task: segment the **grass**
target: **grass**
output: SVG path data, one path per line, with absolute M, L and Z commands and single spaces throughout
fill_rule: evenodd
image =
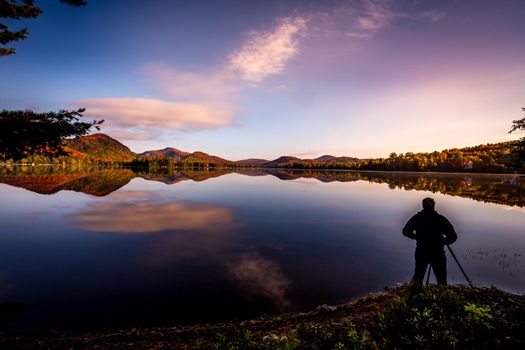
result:
M 0 348 L 35 349 L 182 349 L 249 349 L 259 350 L 280 349 L 284 350 L 299 349 L 449 349 L 525 349 L 525 296 L 512 294 L 493 288 L 470 288 L 463 286 L 453 286 L 446 288 L 432 285 L 418 290 L 403 286 L 381 293 L 371 294 L 334 308 L 319 308 L 310 312 L 281 315 L 240 322 L 232 322 L 183 327 L 131 329 L 114 332 L 103 331 L 84 333 L 53 330 L 19 330 L 7 329 L 0 332 Z

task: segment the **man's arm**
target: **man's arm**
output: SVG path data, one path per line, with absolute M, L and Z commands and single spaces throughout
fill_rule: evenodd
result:
M 457 234 L 453 226 L 449 221 L 449 220 L 442 216 L 442 233 L 444 236 L 444 244 L 447 245 L 454 243 L 457 239 Z
M 403 235 L 411 239 L 416 239 L 416 234 L 414 233 L 415 227 L 415 216 L 413 216 L 406 224 L 402 230 Z

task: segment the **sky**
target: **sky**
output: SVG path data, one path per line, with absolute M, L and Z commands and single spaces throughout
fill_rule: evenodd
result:
M 0 108 L 45 111 L 86 107 L 85 119 L 105 119 L 101 131 L 119 140 L 136 152 L 172 147 L 191 152 L 199 150 L 232 160 L 251 158 L 274 159 L 282 155 L 313 158 L 326 154 L 364 158 L 388 156 L 390 152 L 423 152 L 511 140 L 523 135 L 508 134 L 512 121 L 524 117 L 520 109 L 525 106 L 525 1 L 519 0 L 303 0 L 299 1 L 203 0 L 182 1 L 88 0 L 88 6 L 75 8 L 51 0 L 35 2 L 45 11 L 39 18 L 8 23 L 14 28 L 28 26 L 30 38 L 14 45 L 18 54 L 0 58 Z

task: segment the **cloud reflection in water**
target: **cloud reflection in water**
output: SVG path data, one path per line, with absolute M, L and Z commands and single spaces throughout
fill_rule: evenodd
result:
M 106 197 L 105 201 L 92 203 L 80 213 L 72 214 L 69 218 L 75 227 L 86 231 L 122 234 L 146 234 L 151 238 L 144 242 L 138 259 L 146 267 L 158 269 L 170 269 L 183 261 L 191 261 L 197 263 L 206 262 L 223 270 L 226 278 L 239 287 L 245 297 L 268 300 L 277 308 L 284 309 L 292 304 L 288 298 L 291 282 L 284 274 L 279 264 L 264 257 L 254 251 L 252 246 L 246 247 L 246 238 L 236 230 L 241 226 L 231 209 L 208 203 L 201 203 L 193 201 L 184 201 L 170 202 L 166 199 L 148 192 L 134 191 L 118 191 Z
M 74 226 L 83 230 L 99 232 L 130 233 L 152 233 L 170 230 L 204 230 L 211 226 L 220 227 L 230 226 L 234 220 L 230 209 L 218 207 L 214 205 L 187 201 L 171 203 L 156 202 L 153 198 L 141 198 L 135 193 L 131 194 L 141 199 L 137 201 L 122 201 L 122 194 L 115 195 L 111 201 L 93 204 L 81 213 L 71 215 L 70 220 L 74 221 Z
M 282 308 L 289 307 L 291 303 L 287 296 L 291 286 L 291 283 L 282 272 L 280 265 L 261 256 L 257 253 L 253 252 L 241 256 L 239 260 L 228 265 L 228 270 L 231 276 L 240 283 L 241 287 L 249 294 L 253 296 L 262 297 L 266 298 L 272 301 L 277 307 Z

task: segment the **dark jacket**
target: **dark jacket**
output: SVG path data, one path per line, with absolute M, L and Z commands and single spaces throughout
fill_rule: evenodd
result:
M 417 250 L 422 251 L 443 251 L 444 244 L 451 244 L 457 240 L 457 235 L 452 225 L 444 216 L 439 214 L 434 209 L 423 209 L 423 210 L 414 215 L 406 224 L 402 231 L 405 236 L 412 239 L 415 239 L 417 243 Z

